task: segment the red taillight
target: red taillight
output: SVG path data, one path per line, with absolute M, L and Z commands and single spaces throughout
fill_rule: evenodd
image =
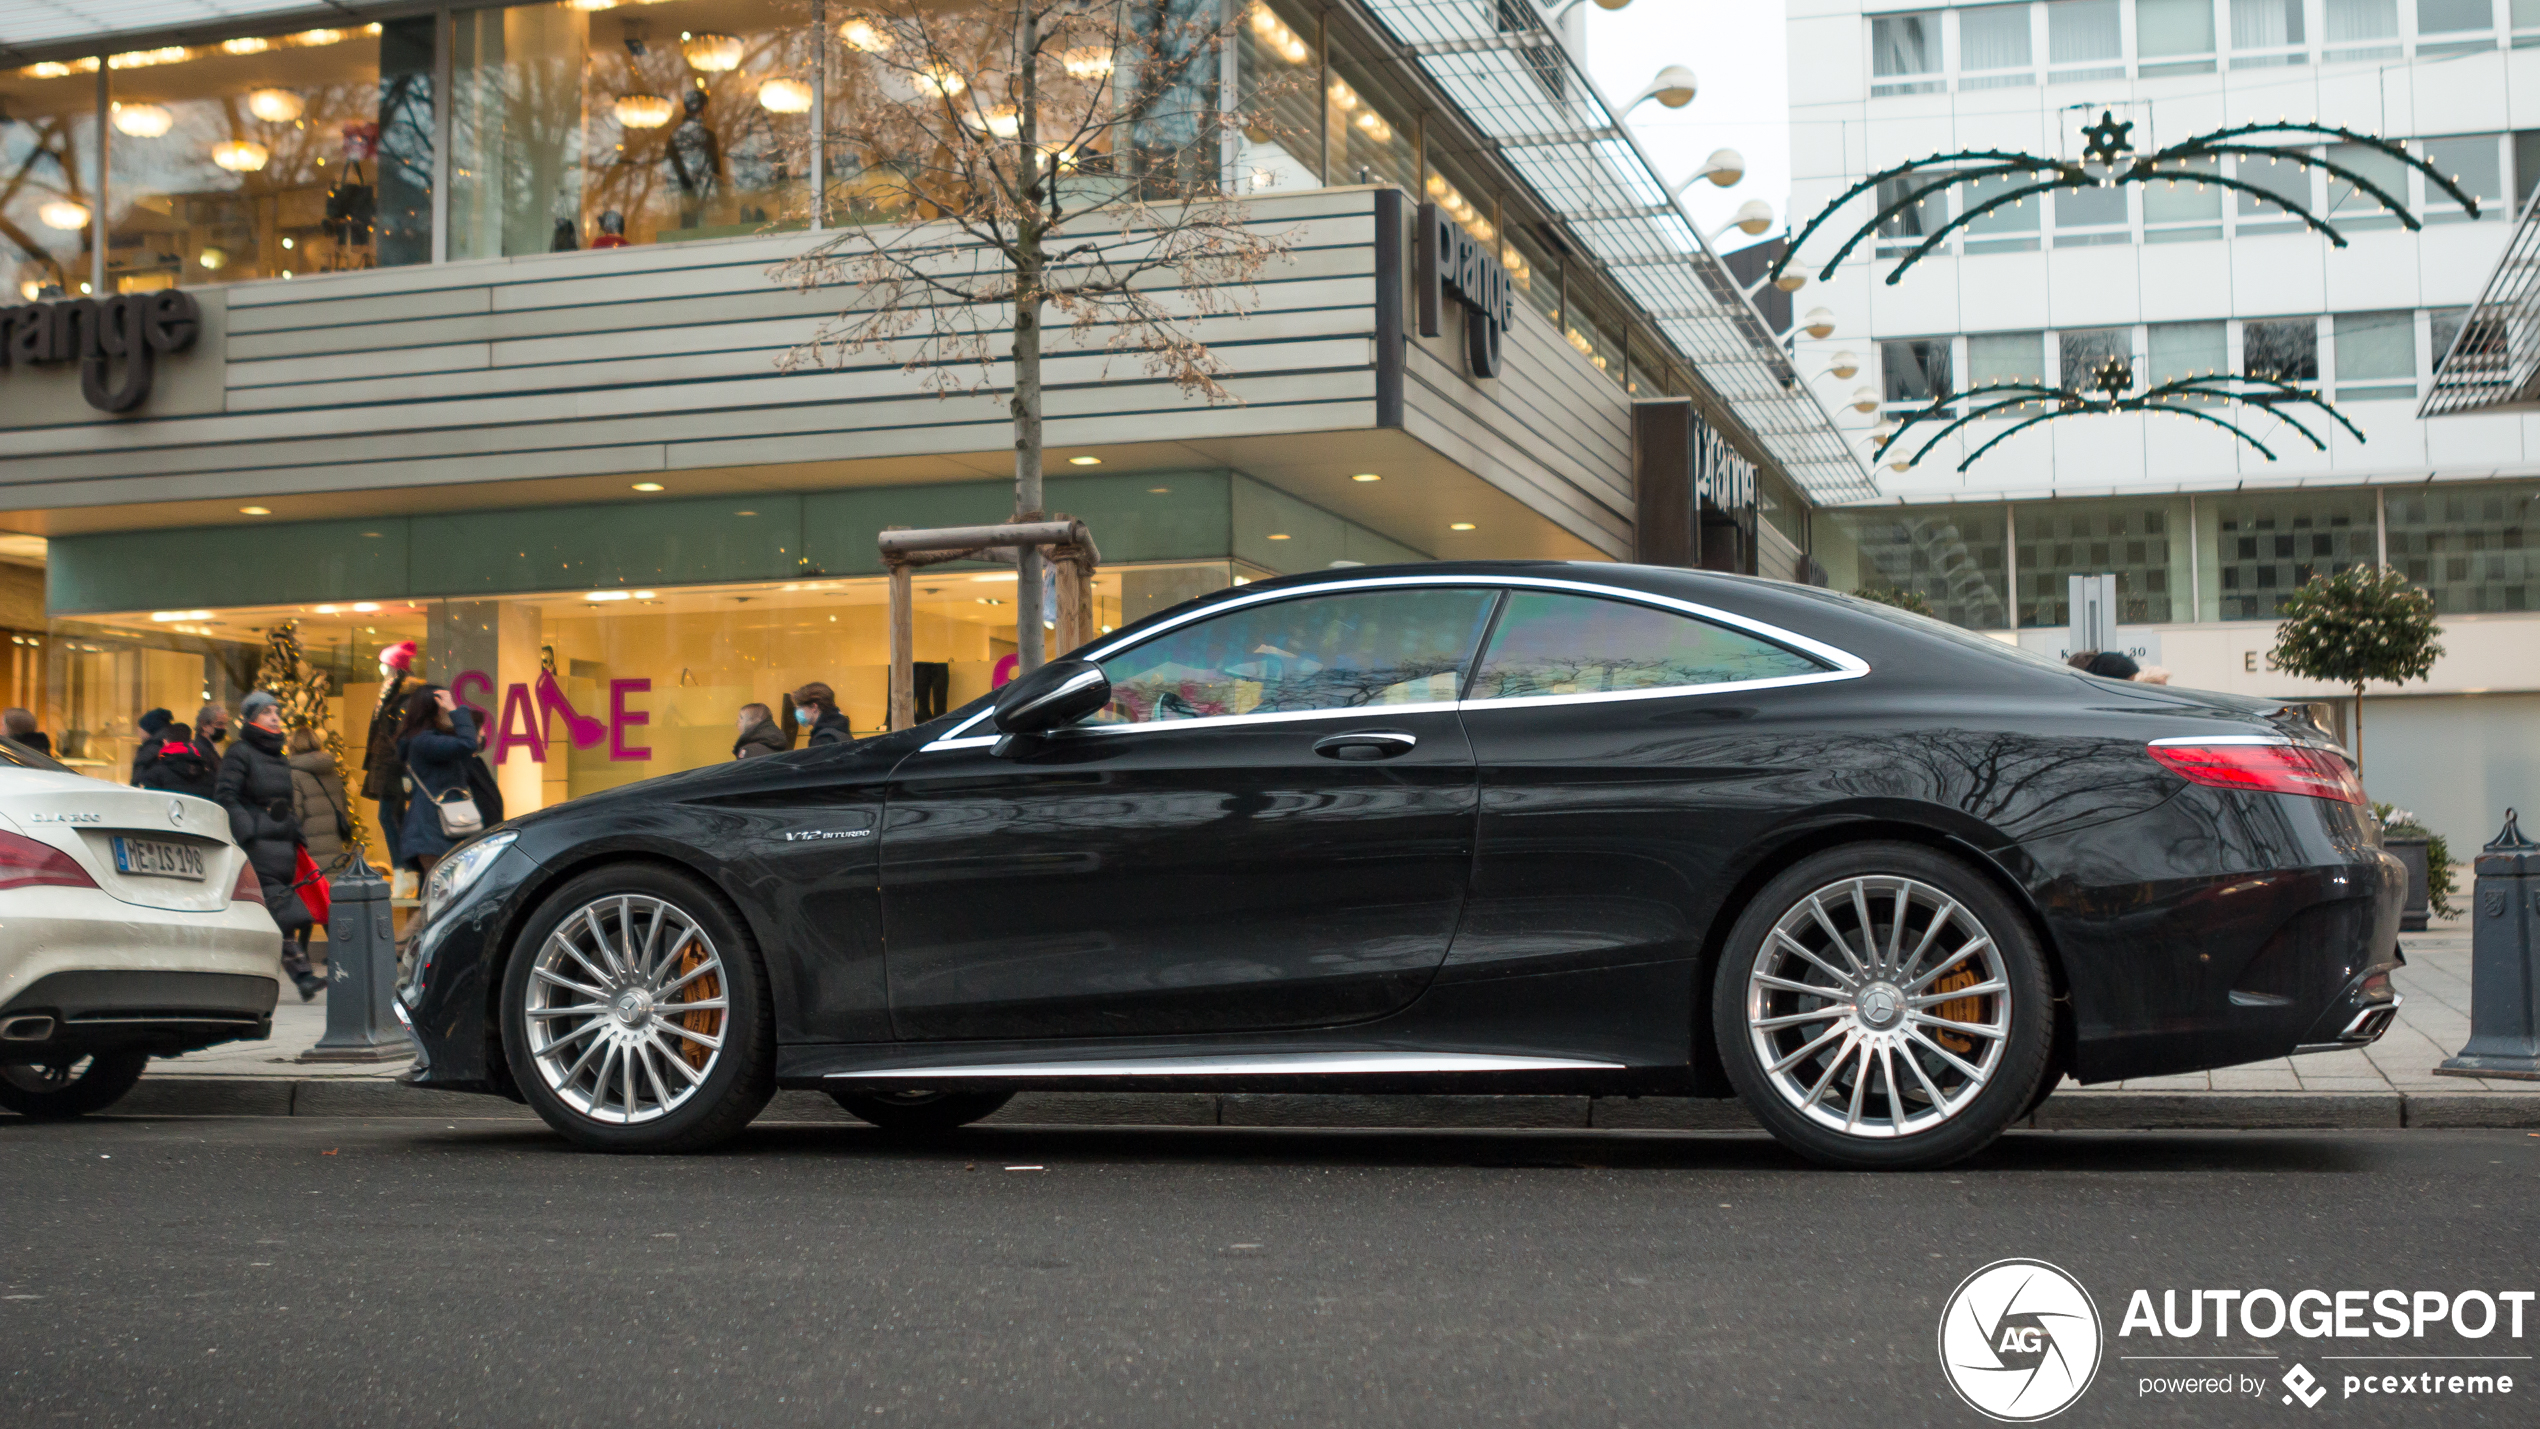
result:
M 0 831 L 0 889 L 42 886 L 95 887 L 94 880 L 71 856 L 51 846 L 20 835 Z
M 2338 753 L 2309 745 L 2216 743 L 2163 743 L 2147 746 L 2147 753 L 2160 764 L 2193 783 L 2216 787 L 2301 795 L 2364 804 L 2367 798 L 2352 765 Z
M 252 864 L 243 861 L 233 891 L 233 901 L 244 901 L 263 906 L 265 902 L 259 877 Z

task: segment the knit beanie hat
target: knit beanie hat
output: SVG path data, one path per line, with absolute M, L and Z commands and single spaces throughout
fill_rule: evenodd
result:
M 279 705 L 278 698 L 268 691 L 257 690 L 248 694 L 242 701 L 240 708 L 240 719 L 242 723 L 252 723 L 263 709 Z
M 142 715 L 138 721 L 138 728 L 144 736 L 155 735 L 174 721 L 172 712 L 165 708 L 153 708 Z

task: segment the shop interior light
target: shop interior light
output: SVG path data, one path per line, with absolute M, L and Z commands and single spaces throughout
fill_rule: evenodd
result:
M 640 482 L 632 484 L 632 489 L 638 492 L 653 493 L 665 490 L 663 484 L 655 482 Z
M 216 165 L 228 171 L 241 173 L 261 171 L 269 161 L 270 152 L 264 145 L 245 140 L 232 140 L 214 144 L 210 155 Z
M 1450 523 L 1449 530 L 1458 532 L 1471 531 L 1476 529 L 1475 523 L 1467 522 Z
M 163 136 L 172 129 L 173 117 L 169 110 L 157 104 L 114 104 L 112 112 L 112 121 L 117 131 L 134 138 L 155 138 Z
M 615 8 L 621 0 L 571 0 L 573 8 L 587 12 L 596 12 Z
M 331 45 L 347 39 L 352 32 L 346 30 L 321 28 L 300 32 L 290 37 L 294 44 L 306 47 Z
M 91 219 L 91 210 L 84 204 L 68 199 L 55 199 L 40 206 L 38 216 L 47 227 L 62 231 L 75 232 L 86 227 Z
M 353 605 L 352 609 L 359 613 L 375 613 L 381 608 L 377 603 L 361 602 Z
M 675 107 L 668 97 L 651 94 L 632 94 L 620 98 L 614 102 L 613 112 L 621 126 L 632 129 L 652 129 L 666 126 L 670 121 Z
M 235 56 L 243 56 L 266 52 L 272 47 L 272 41 L 262 37 L 242 37 L 223 41 L 221 47 L 225 53 Z
M 151 621 L 158 623 L 168 623 L 184 621 L 203 621 L 213 618 L 213 612 L 209 610 L 192 610 L 188 611 L 165 611 L 153 612 L 149 617 Z
M 220 269 L 226 262 L 226 251 L 217 247 L 206 247 L 198 252 L 197 264 L 208 271 Z
M 238 508 L 241 514 L 256 516 L 263 516 L 272 514 L 270 508 L 259 505 L 249 505 Z
M 1098 79 L 1109 76 L 1114 72 L 1116 64 L 1113 51 L 1105 47 L 1087 47 L 1066 51 L 1061 56 L 1062 64 L 1068 74 L 1079 79 Z
M 290 123 L 299 120 L 305 112 L 306 105 L 301 96 L 290 91 L 276 88 L 262 88 L 250 92 L 246 97 L 247 107 L 254 116 L 269 123 Z
M 1096 456 L 1085 455 L 1068 458 L 1069 464 L 1079 466 L 1092 466 L 1102 464 L 1102 459 Z
M 321 615 L 333 615 L 339 613 L 339 607 L 331 604 L 321 604 L 313 607 L 314 613 Z
M 724 34 L 682 32 L 681 52 L 694 69 L 707 73 L 723 73 L 732 71 L 740 65 L 743 54 L 743 43 L 739 38 Z
M 777 78 L 766 81 L 758 90 L 758 101 L 761 107 L 772 113 L 783 114 L 801 114 L 809 111 L 813 103 L 812 87 L 804 81 L 791 78 Z
M 1267 535 L 1266 539 L 1274 541 L 1284 541 L 1292 539 L 1291 533 L 1271 533 Z
M 970 578 L 973 583 L 985 583 L 1018 580 L 1017 574 L 1011 572 L 992 572 L 975 575 Z
M 150 50 L 127 52 L 110 56 L 107 61 L 108 68 L 114 70 L 135 69 L 185 61 L 191 57 L 190 51 L 180 45 Z
M 863 53 L 874 54 L 885 53 L 893 47 L 893 35 L 865 19 L 851 19 L 841 26 L 839 33 L 840 39 L 851 48 Z
M 628 601 L 634 597 L 631 592 L 620 590 L 589 591 L 584 598 L 587 602 L 599 603 Z
M 938 65 L 928 67 L 914 76 L 912 82 L 921 90 L 927 93 L 947 97 L 958 95 L 968 88 L 968 80 L 949 66 Z
M 1381 475 L 1376 473 L 1359 473 L 1352 476 L 1351 481 L 1359 483 L 1374 483 L 1382 480 Z

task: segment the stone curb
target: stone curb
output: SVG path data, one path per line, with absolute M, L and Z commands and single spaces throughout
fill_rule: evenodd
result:
M 1335 1127 L 1752 1131 L 1758 1123 L 1734 1100 L 1565 1096 L 1108 1093 L 1026 1091 L 985 1123 L 1002 1125 Z M 2074 1092 L 2055 1094 L 2026 1125 L 2039 1130 L 2308 1130 L 2490 1128 L 2540 1129 L 2540 1092 Z M 357 1117 L 535 1119 L 526 1108 L 502 1098 L 430 1091 L 383 1080 L 165 1077 L 145 1080 L 109 1113 L 121 1117 Z M 854 1121 L 822 1091 L 780 1090 L 760 1119 L 774 1121 L 850 1122 Z

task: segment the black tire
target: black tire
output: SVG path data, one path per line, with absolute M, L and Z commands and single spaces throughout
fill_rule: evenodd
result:
M 499 1005 L 500 1029 L 510 1072 L 526 1103 L 556 1131 L 587 1150 L 679 1154 L 707 1149 L 740 1132 L 763 1109 L 775 1090 L 773 1017 L 766 973 L 746 924 L 720 892 L 693 876 L 654 864 L 626 863 L 585 872 L 553 892 L 526 923 L 507 960 Z M 638 923 L 666 908 L 692 926 L 696 941 L 668 919 L 672 945 L 660 953 L 658 983 L 688 966 L 682 947 L 715 964 L 710 980 L 678 991 L 684 999 L 702 991 L 725 1004 L 714 1013 L 657 1014 L 649 994 L 633 1024 L 618 1022 L 615 1010 L 582 1020 L 540 1017 L 542 1044 L 531 1033 L 532 983 L 552 938 L 588 948 L 591 929 L 631 915 Z M 598 1081 L 608 1082 L 609 1058 L 622 1056 L 631 1093 L 613 1120 L 607 1104 L 618 1088 L 559 1082 L 575 1053 L 565 1046 L 585 1023 L 598 1023 L 593 1040 L 639 1039 L 602 1052 Z M 692 1083 L 657 1048 L 687 1049 L 707 1039 L 717 1040 Z M 609 975 L 607 968 L 559 954 L 557 965 L 595 984 Z M 601 982 L 613 1010 L 643 977 L 630 971 L 624 987 Z M 554 1008 L 553 997 L 587 995 L 548 992 L 550 981 L 537 978 L 542 1011 Z M 647 1112 L 642 1103 L 656 1086 L 674 1090 Z M 638 934 L 621 924 L 616 931 L 622 941 L 640 942 Z M 698 1034 L 678 1032 L 676 1025 L 706 1022 Z M 597 910 L 594 923 L 583 921 L 584 910 Z M 541 1045 L 556 1054 L 542 1059 Z
M 1769 882 L 1740 913 L 1713 979 L 1713 1033 L 1729 1079 L 1754 1115 L 1783 1145 L 1820 1164 L 1848 1169 L 1914 1170 L 1948 1165 L 1979 1151 L 2033 1106 L 2048 1067 L 2053 1035 L 2052 983 L 2044 954 L 2024 914 L 1987 878 L 1960 860 L 1915 844 L 1879 842 L 1842 846 L 1805 857 Z M 1793 981 L 1827 987 L 1827 994 L 1793 991 Z M 1857 939 L 1868 957 L 1845 962 Z M 1932 1021 L 1934 1017 L 1978 1019 L 1983 1025 Z M 1869 912 L 1869 937 L 1861 938 L 1861 910 Z M 1976 990 L 1973 997 L 1949 995 L 1958 985 Z
M 0 1065 L 0 1106 L 33 1120 L 66 1120 L 105 1109 L 125 1096 L 142 1077 L 150 1056 L 141 1050 L 100 1053 L 86 1058 L 84 1067 L 78 1057 L 54 1063 L 13 1063 Z
M 957 1092 L 949 1091 L 861 1092 L 832 1089 L 830 1094 L 846 1112 L 884 1130 L 905 1134 L 944 1133 L 980 1120 L 1003 1108 L 1015 1094 L 1009 1091 Z

